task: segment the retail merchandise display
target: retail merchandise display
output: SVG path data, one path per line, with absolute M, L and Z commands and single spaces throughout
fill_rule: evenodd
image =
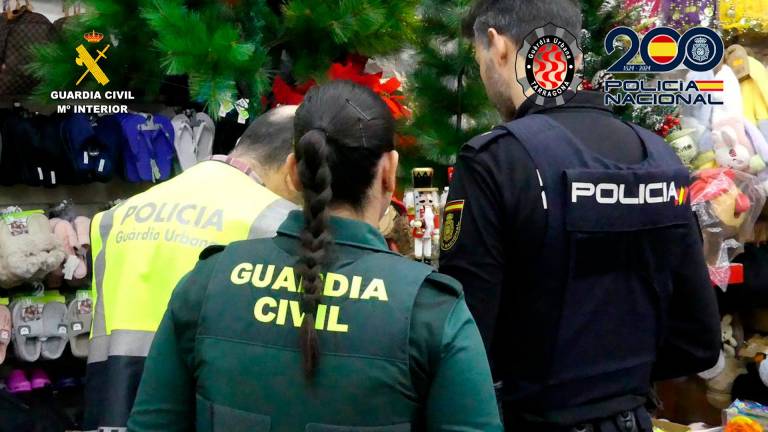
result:
M 229 153 L 254 117 L 275 106 L 300 104 L 311 88 L 329 80 L 349 80 L 367 87 L 383 99 L 397 123 L 396 144 L 401 156 L 398 190 L 379 227 L 392 250 L 438 268 L 441 242 L 451 243 L 460 229 L 464 201 L 446 204 L 453 165 L 463 144 L 501 121 L 485 93 L 471 42 L 461 31 L 460 24 L 471 2 L 464 0 L 418 0 L 152 1 L 87 0 L 75 3 L 75 13 L 49 18 L 36 10 L 34 1 L 3 1 L 0 37 L 0 209 L 0 239 L 0 373 L 5 391 L 27 410 L 17 416 L 21 423 L 61 405 L 58 394 L 82 394 L 82 383 L 95 309 L 90 227 L 94 213 L 115 206 L 114 199 L 127 198 L 126 187 L 149 188 L 215 156 Z M 680 106 L 616 106 L 616 114 L 662 135 L 691 173 L 691 187 L 672 190 L 681 202 L 689 202 L 698 217 L 709 274 L 721 305 L 722 352 L 717 366 L 694 379 L 708 412 L 725 412 L 725 432 L 762 431 L 768 424 L 768 381 L 768 214 L 765 208 L 768 178 L 768 7 L 765 0 L 583 0 L 584 31 L 576 36 L 584 54 L 581 91 L 603 91 L 606 82 L 617 77 L 607 71 L 627 47 L 606 55 L 604 43 L 609 29 L 627 25 L 641 37 L 658 26 L 671 26 L 681 33 L 698 26 L 716 29 L 725 42 L 724 62 L 709 72 L 671 71 L 674 79 L 724 82 L 716 96 L 723 104 Z M 103 103 L 127 105 L 118 114 L 83 114 L 60 108 L 89 103 L 84 100 L 51 100 L 51 92 L 78 90 L 96 92 L 108 89 L 130 90 L 135 99 Z M 90 49 L 109 86 L 95 75 L 77 83 L 84 69 L 75 49 L 81 44 Z M 85 204 L 60 200 L 70 192 L 89 197 L 92 190 L 109 191 Z M 79 414 L 71 414 L 65 427 L 51 419 L 52 430 L 77 430 Z M 660 415 L 685 423 L 700 419 L 661 409 Z M 36 195 L 23 202 L 5 202 L 7 196 Z M 636 74 L 619 77 L 655 80 L 660 76 Z M 671 432 L 673 426 L 658 424 L 656 430 Z M 703 417 L 704 408 L 696 407 L 694 416 Z

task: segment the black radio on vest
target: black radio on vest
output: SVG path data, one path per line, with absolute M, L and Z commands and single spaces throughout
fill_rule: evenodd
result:
M 654 380 L 693 374 L 715 365 L 719 350 L 717 306 L 703 259 L 700 235 L 686 195 L 690 176 L 670 147 L 656 134 L 617 119 L 602 105 L 599 93 L 580 92 L 565 106 L 543 108 L 526 101 L 518 110 L 517 119 L 469 142 L 460 153 L 446 206 L 461 202 L 460 231 L 442 245 L 440 270 L 462 281 L 468 304 L 481 330 L 497 382 L 501 381 L 506 430 L 537 431 L 650 431 L 650 416 L 644 407 Z

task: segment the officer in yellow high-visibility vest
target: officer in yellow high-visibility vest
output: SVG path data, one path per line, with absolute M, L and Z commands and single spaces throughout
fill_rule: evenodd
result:
M 201 251 L 211 244 L 226 244 L 241 239 L 273 236 L 299 196 L 290 184 L 285 160 L 292 149 L 292 135 L 295 107 L 284 106 L 269 112 L 252 122 L 230 156 L 215 156 L 209 161 L 201 162 L 169 181 L 155 186 L 115 207 L 94 217 L 91 229 L 93 258 L 94 288 L 97 295 L 87 368 L 85 430 L 124 431 L 133 404 L 147 354 L 166 307 L 172 291 L 182 277 L 193 268 Z

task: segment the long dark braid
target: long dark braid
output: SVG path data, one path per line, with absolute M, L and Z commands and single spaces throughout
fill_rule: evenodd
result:
M 376 167 L 383 153 L 394 149 L 394 121 L 385 103 L 371 90 L 348 81 L 335 81 L 311 89 L 296 112 L 294 134 L 298 139 L 295 146 L 298 174 L 303 188 L 305 225 L 301 235 L 301 248 L 297 265 L 297 271 L 302 280 L 301 309 L 304 315 L 300 335 L 300 344 L 303 355 L 303 368 L 307 377 L 312 378 L 318 365 L 320 352 L 315 322 L 317 310 L 322 300 L 323 283 L 321 272 L 327 258 L 332 239 L 328 224 L 328 206 L 338 204 L 361 210 L 373 180 Z
M 314 128 L 302 136 L 296 146 L 299 174 L 303 187 L 305 227 L 301 234 L 301 252 L 297 269 L 302 278 L 303 293 L 301 299 L 301 309 L 304 315 L 300 335 L 300 342 L 304 360 L 303 365 L 306 376 L 313 376 L 319 356 L 319 347 L 315 323 L 316 312 L 322 298 L 323 282 L 320 277 L 321 267 L 326 255 L 326 250 L 332 240 L 330 233 L 327 231 L 328 219 L 327 207 L 332 198 L 331 179 L 331 172 L 328 159 L 332 151 L 326 140 L 326 133 Z

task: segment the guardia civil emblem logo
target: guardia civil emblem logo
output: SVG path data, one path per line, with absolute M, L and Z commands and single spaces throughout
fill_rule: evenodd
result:
M 444 220 L 441 239 L 441 250 L 449 250 L 454 246 L 459 236 L 461 228 L 461 220 L 463 212 L 464 200 L 457 200 L 446 203 L 444 211 Z
M 75 61 L 80 66 L 84 66 L 86 69 L 77 81 L 75 86 L 78 86 L 89 73 L 103 86 L 109 83 L 109 79 L 98 63 L 101 58 L 107 59 L 105 54 L 110 47 L 109 43 L 101 50 L 95 49 L 98 55 L 94 57 L 81 43 L 75 48 L 78 55 Z M 90 43 L 99 43 L 104 37 L 103 33 L 92 32 L 84 34 L 84 39 Z

